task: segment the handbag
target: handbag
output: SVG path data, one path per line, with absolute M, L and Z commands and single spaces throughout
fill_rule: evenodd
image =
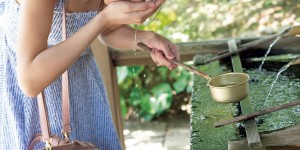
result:
M 39 133 L 35 135 L 35 137 L 30 144 L 28 149 L 33 150 L 35 144 L 41 141 L 45 142 L 45 148 L 41 150 L 99 150 L 96 146 L 90 143 L 77 140 L 70 142 L 69 137 L 70 132 L 71 134 L 70 121 L 69 100 L 68 75 L 66 71 L 62 76 L 62 88 L 63 86 L 62 92 L 63 90 L 62 97 L 62 116 L 63 128 L 62 132 L 64 139 L 62 139 L 57 135 L 51 135 L 51 131 L 49 127 L 48 113 L 47 110 L 46 101 L 45 97 L 44 92 L 41 92 L 38 96 L 38 106 L 39 112 L 40 122 L 42 133 Z
M 91 143 L 87 142 L 79 141 L 80 140 L 70 141 L 69 138 L 69 134 L 71 133 L 70 118 L 70 110 L 69 103 L 70 105 L 69 96 L 69 86 L 68 73 L 69 72 L 65 71 L 62 76 L 62 118 L 63 128 L 62 133 L 64 138 L 62 139 L 57 135 L 51 135 L 51 133 L 48 114 L 47 109 L 45 95 L 43 90 L 37 97 L 39 113 L 40 120 L 41 132 L 36 134 L 34 139 L 31 142 L 28 149 L 33 150 L 34 147 L 38 142 L 43 141 L 45 144 L 45 148 L 41 150 L 99 150 L 96 146 Z M 63 40 L 65 40 L 67 36 L 66 35 L 66 17 L 65 13 L 66 7 L 64 3 L 63 6 L 63 11 L 62 32 L 62 36 Z M 104 5 L 104 1 L 102 0 L 101 0 L 100 4 L 99 11 L 103 9 Z

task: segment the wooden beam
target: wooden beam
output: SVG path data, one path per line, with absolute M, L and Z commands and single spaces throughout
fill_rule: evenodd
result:
M 90 45 L 94 55 L 103 79 L 107 93 L 110 105 L 112 116 L 115 126 L 116 129 L 118 133 L 120 141 L 123 147 L 124 150 L 125 148 L 124 138 L 123 131 L 123 124 L 121 114 L 120 102 L 118 86 L 117 81 L 116 67 L 113 65 L 109 48 L 103 45 L 97 37 Z
M 176 44 L 179 48 L 180 51 L 181 61 L 188 61 L 192 60 L 195 55 L 200 54 L 212 54 L 216 55 L 228 52 L 227 43 L 228 39 L 223 39 L 219 40 L 215 40 L 201 41 L 194 42 L 178 43 Z M 149 54 L 138 49 L 135 53 L 133 50 L 128 50 L 110 49 L 112 54 L 113 64 L 116 66 L 127 66 L 138 65 L 153 64 L 153 63 Z M 300 45 L 296 42 L 300 40 L 300 37 L 286 37 L 286 38 L 279 40 L 278 43 L 273 46 L 272 50 L 269 55 L 273 55 L 286 54 L 292 53 L 299 54 Z M 258 57 L 263 56 L 269 45 L 272 41 L 253 46 L 249 51 L 240 53 L 240 56 L 245 58 L 254 57 Z M 257 38 L 248 38 L 236 39 L 236 41 L 239 45 L 243 45 L 247 43 L 252 42 L 256 40 L 265 38 L 267 37 L 259 37 Z
M 191 61 L 196 54 L 217 54 L 222 51 L 224 51 L 227 49 L 227 45 L 226 40 L 216 40 L 214 41 L 206 41 L 198 42 L 178 43 L 177 45 L 180 51 L 181 61 Z M 135 52 L 132 50 L 121 50 L 111 49 L 112 53 L 112 58 L 115 66 L 126 66 L 150 64 L 153 63 L 149 53 L 141 50 L 136 50 Z
M 250 148 L 257 148 L 262 147 L 262 145 L 258 131 L 256 124 L 255 119 L 252 118 L 252 119 L 245 121 L 245 128 L 248 141 L 248 144 Z M 243 115 L 244 114 L 249 114 L 253 112 L 249 98 L 247 96 L 247 98 L 241 101 L 240 103 Z M 232 61 L 232 64 L 234 72 L 243 72 L 241 62 L 239 56 L 240 55 L 235 55 L 231 57 Z M 229 50 L 231 51 L 235 51 L 237 50 L 237 46 L 235 41 L 234 39 L 228 41 Z
M 296 147 L 299 150 L 300 148 L 300 126 L 295 126 L 284 130 L 278 131 L 271 133 L 267 134 L 263 134 L 261 135 L 261 139 L 263 146 L 262 148 L 256 149 L 254 150 L 268 149 L 273 150 L 277 147 L 282 148 L 279 150 L 288 150 L 294 148 L 292 149 L 296 150 Z M 246 139 L 242 139 L 244 140 L 236 141 L 229 141 L 228 144 L 228 149 L 231 150 L 250 150 Z

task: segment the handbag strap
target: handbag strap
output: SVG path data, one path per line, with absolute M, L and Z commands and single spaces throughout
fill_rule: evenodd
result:
M 62 76 L 62 116 L 63 128 L 62 132 L 65 138 L 65 140 L 69 140 L 69 133 L 71 132 L 70 121 L 70 108 L 69 103 L 70 105 L 69 96 L 69 88 L 68 77 L 68 73 L 69 72 L 65 71 Z M 38 105 L 40 121 L 42 135 L 45 142 L 51 142 L 51 133 L 47 109 L 45 95 L 43 90 L 37 97 L 38 101 Z M 65 9 L 65 5 L 63 2 L 63 10 L 62 19 L 63 17 L 62 24 L 62 41 L 66 40 L 66 22 Z
M 62 132 L 66 141 L 68 142 L 69 138 L 69 133 L 71 132 L 70 117 L 70 105 L 69 90 L 69 86 L 68 71 L 66 70 L 62 75 L 62 118 L 63 128 Z M 51 144 L 51 132 L 50 127 L 49 120 L 46 103 L 45 95 L 43 90 L 37 97 L 38 101 L 38 105 L 40 121 L 42 135 L 43 139 L 46 143 Z M 66 40 L 67 36 L 66 31 L 66 6 L 65 2 L 63 2 L 62 19 L 62 41 Z M 101 0 L 99 7 L 99 11 L 103 10 L 104 6 L 104 0 Z
M 45 141 L 50 141 L 51 137 L 50 139 L 51 132 L 49 126 L 50 128 L 49 122 L 47 108 L 45 98 L 44 91 L 42 91 L 37 97 L 38 101 L 38 105 L 40 121 L 41 129 L 42 134 L 44 142 Z
M 62 131 L 64 135 L 66 140 L 68 140 L 69 137 L 68 136 L 71 131 L 70 120 L 70 108 L 69 89 L 69 85 L 68 80 L 69 82 L 68 76 L 68 72 L 67 70 L 63 73 L 62 78 L 62 115 L 63 129 Z M 63 17 L 62 24 L 62 39 L 63 41 L 66 40 L 67 36 L 66 31 L 66 16 L 65 9 L 66 11 L 66 6 L 63 2 L 63 14 L 62 19 Z

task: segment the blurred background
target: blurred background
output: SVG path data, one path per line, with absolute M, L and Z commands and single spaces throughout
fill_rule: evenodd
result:
M 124 133 L 126 139 L 125 143 L 128 149 L 175 149 L 167 147 L 174 144 L 174 140 L 178 141 L 182 141 L 180 149 L 189 149 L 189 115 L 191 111 L 191 96 L 193 81 L 193 75 L 189 72 L 180 68 L 171 71 L 164 67 L 159 67 L 151 65 L 143 66 L 123 66 L 117 68 L 118 78 L 118 82 L 120 90 L 122 114 L 125 128 Z M 133 27 L 143 30 L 149 30 L 157 32 L 177 43 L 230 38 L 259 37 L 277 33 L 279 29 L 285 26 L 298 24 L 300 11 L 300 4 L 298 0 L 166 0 L 160 11 L 154 15 L 143 25 L 138 27 L 133 25 Z M 2 35 L 5 16 L 0 16 L 0 34 Z M 184 63 L 192 65 L 192 60 Z M 183 140 L 177 140 L 180 136 Z

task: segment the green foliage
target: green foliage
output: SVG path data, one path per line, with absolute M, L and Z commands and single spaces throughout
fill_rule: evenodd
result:
M 181 75 L 177 76 L 177 80 L 173 83 L 174 90 L 178 93 L 183 92 L 185 91 L 188 85 L 190 79 L 190 75 L 186 70 L 182 70 L 179 74 Z
M 181 93 L 185 92 L 190 93 L 192 88 L 191 73 L 187 71 L 180 69 L 176 69 L 171 71 L 165 67 L 143 66 L 144 67 L 136 66 L 132 66 L 130 67 L 118 67 L 117 71 L 119 78 L 119 82 L 121 97 L 121 104 L 123 117 L 125 117 L 127 113 L 124 113 L 130 109 L 133 109 L 137 116 L 141 118 L 146 121 L 150 121 L 155 117 L 160 115 L 168 111 L 172 104 L 177 93 Z

